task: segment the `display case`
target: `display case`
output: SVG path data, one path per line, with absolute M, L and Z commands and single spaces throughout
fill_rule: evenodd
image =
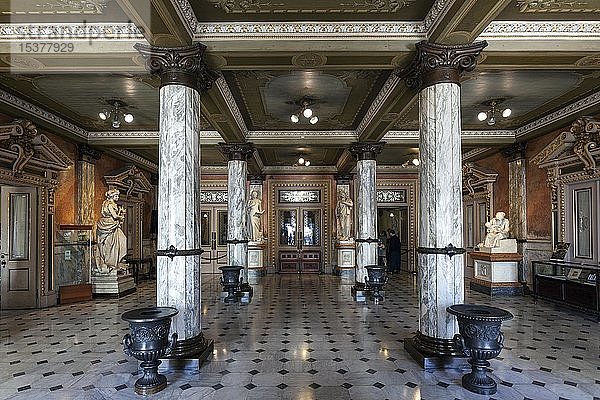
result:
M 60 225 L 58 231 L 56 232 L 54 246 L 55 284 L 59 292 L 59 304 L 65 304 L 88 300 L 92 299 L 92 286 L 90 282 L 90 275 L 92 264 L 93 249 L 92 246 L 92 225 Z
M 600 316 L 600 267 L 595 265 L 585 264 L 578 264 L 559 261 L 536 261 L 532 262 L 534 278 L 534 298 L 536 301 L 538 297 L 566 303 L 573 306 L 592 311 Z

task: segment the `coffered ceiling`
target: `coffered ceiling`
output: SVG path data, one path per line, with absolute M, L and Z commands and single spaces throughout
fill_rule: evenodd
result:
M 196 41 L 207 45 L 206 62 L 221 75 L 211 90 L 202 95 L 202 164 L 223 167 L 226 162 L 216 147 L 219 141 L 253 141 L 259 149 L 250 165 L 251 173 L 304 172 L 331 173 L 351 171 L 355 164 L 346 149 L 350 142 L 361 140 L 384 140 L 388 143 L 377 161 L 386 167 L 399 166 L 418 153 L 418 104 L 416 93 L 407 89 L 394 72 L 410 62 L 416 42 L 427 39 L 442 43 L 464 43 L 476 40 L 489 41 L 476 70 L 462 76 L 462 119 L 464 151 L 467 157 L 476 157 L 568 124 L 579 115 L 597 115 L 600 109 L 600 0 L 574 1 L 546 0 L 304 0 L 155 0 L 149 3 L 131 0 L 0 0 L 0 114 L 30 119 L 48 130 L 131 159 L 147 169 L 156 169 L 159 113 L 158 80 L 147 74 L 133 44 L 148 41 L 155 45 L 178 46 Z M 111 98 L 125 102 L 136 120 L 131 124 L 123 124 L 117 132 L 97 116 Z M 477 120 L 477 113 L 486 109 L 483 103 L 497 98 L 514 113 L 490 126 Z M 319 121 L 313 125 L 301 118 L 298 124 L 290 122 L 290 115 L 299 111 L 301 98 L 308 98 Z M 309 169 L 292 166 L 300 153 L 312 157 Z

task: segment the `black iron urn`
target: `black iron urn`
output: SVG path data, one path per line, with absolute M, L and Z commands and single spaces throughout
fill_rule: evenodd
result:
M 365 280 L 366 288 L 371 291 L 372 300 L 379 301 L 384 299 L 380 292 L 383 286 L 387 281 L 386 272 L 384 267 L 375 265 L 364 266 L 367 271 L 367 276 L 365 276 Z
M 478 394 L 491 395 L 497 392 L 497 383 L 486 374 L 486 369 L 490 364 L 487 360 L 494 358 L 499 355 L 503 347 L 504 337 L 500 329 L 502 321 L 513 319 L 513 315 L 507 311 L 494 307 L 479 305 L 456 304 L 447 308 L 447 312 L 457 317 L 460 333 L 455 335 L 454 339 L 458 347 L 470 358 L 469 362 L 472 367 L 472 371 L 462 377 L 462 384 L 465 389 Z
M 125 335 L 122 341 L 125 354 L 133 357 L 140 361 L 143 369 L 143 376 L 135 382 L 135 393 L 142 395 L 147 395 L 159 392 L 167 386 L 167 380 L 165 376 L 158 373 L 158 367 L 162 361 L 158 359 L 169 353 L 177 340 L 177 333 L 173 333 L 169 338 L 171 319 L 178 313 L 177 309 L 170 307 L 153 307 L 132 310 L 124 313 L 121 318 L 130 324 L 130 333 Z
M 228 296 L 223 300 L 226 302 L 234 302 L 237 300 L 236 296 L 236 292 L 238 292 L 243 282 L 243 278 L 240 278 L 240 271 L 244 268 L 241 266 L 231 266 L 223 266 L 218 269 L 222 271 L 222 276 L 220 280 L 224 290 L 228 291 Z

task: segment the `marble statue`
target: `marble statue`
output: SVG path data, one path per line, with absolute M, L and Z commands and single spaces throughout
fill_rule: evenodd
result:
M 343 241 L 350 240 L 351 222 L 352 215 L 353 201 L 349 198 L 348 194 L 345 190 L 341 190 L 338 194 L 338 199 L 335 212 L 337 220 L 337 236 L 338 240 Z
M 494 218 L 493 218 L 485 224 L 487 230 L 487 234 L 484 240 L 484 242 L 479 244 L 478 247 L 494 248 L 500 246 L 500 240 L 509 238 L 509 220 L 505 218 L 506 213 L 502 212 L 497 212 Z
M 125 212 L 125 208 L 118 205 L 119 193 L 119 189 L 111 189 L 106 192 L 106 198 L 103 203 L 101 209 L 101 216 L 96 225 L 97 248 L 96 257 L 96 272 L 103 274 L 109 274 L 120 269 L 125 269 L 126 265 L 122 261 L 127 252 L 127 239 L 121 228 L 124 220 Z
M 250 240 L 256 242 L 263 241 L 262 220 L 262 216 L 264 212 L 262 208 L 262 199 L 260 199 L 258 191 L 254 190 L 251 193 L 250 199 L 248 203 L 248 210 L 250 218 L 251 226 L 251 235 Z

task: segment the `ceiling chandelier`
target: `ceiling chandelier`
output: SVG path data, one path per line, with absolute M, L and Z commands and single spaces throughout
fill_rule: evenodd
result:
M 311 165 L 311 162 L 303 156 L 301 154 L 298 159 L 296 165 L 299 166 L 303 166 L 307 167 Z
M 310 106 L 314 105 L 314 100 L 306 96 L 302 98 L 294 104 L 298 104 L 301 108 L 300 112 L 295 113 L 290 116 L 290 120 L 294 123 L 298 123 L 300 120 L 300 116 L 304 117 L 313 125 L 317 123 L 319 119 L 314 113 Z
M 496 115 L 499 114 L 504 118 L 508 118 L 512 114 L 512 110 L 509 108 L 499 109 L 498 106 L 506 100 L 505 98 L 498 98 L 487 100 L 481 104 L 485 106 L 490 108 L 486 111 L 479 112 L 477 116 L 478 120 L 482 122 L 487 120 L 487 124 L 490 126 L 495 125 L 496 121 Z
M 133 122 L 134 118 L 133 114 L 126 112 L 125 108 L 127 107 L 127 104 L 120 100 L 116 99 L 109 99 L 105 102 L 110 105 L 112 108 L 108 110 L 103 110 L 98 113 L 99 118 L 103 121 L 110 120 L 113 128 L 118 129 L 121 125 L 121 121 L 125 121 L 127 123 Z

